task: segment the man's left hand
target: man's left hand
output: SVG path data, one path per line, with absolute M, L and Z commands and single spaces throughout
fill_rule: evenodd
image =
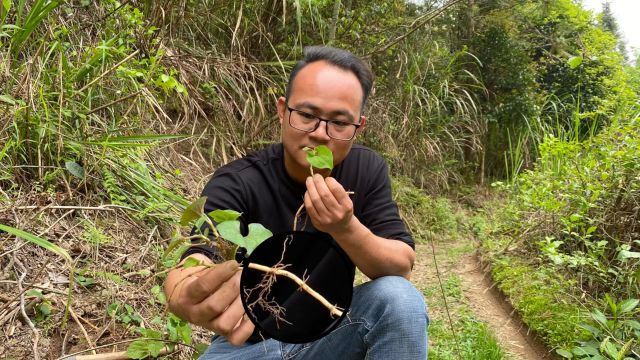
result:
M 306 183 L 307 191 L 304 197 L 304 202 L 306 210 L 314 226 L 318 230 L 331 234 L 340 233 L 348 230 L 349 225 L 353 217 L 353 203 L 345 189 L 334 178 L 330 177 L 324 178 L 318 174 L 307 178 Z

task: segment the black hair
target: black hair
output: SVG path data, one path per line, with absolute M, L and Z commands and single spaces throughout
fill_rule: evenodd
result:
M 318 61 L 325 61 L 332 65 L 347 71 L 351 71 L 357 78 L 361 85 L 363 92 L 363 97 L 361 111 L 365 108 L 366 103 L 373 84 L 373 73 L 363 61 L 352 53 L 347 50 L 329 47 L 319 46 L 306 46 L 303 51 L 304 55 L 303 59 L 296 63 L 290 74 L 286 89 L 286 98 L 288 99 L 291 94 L 293 81 L 299 72 L 308 64 Z

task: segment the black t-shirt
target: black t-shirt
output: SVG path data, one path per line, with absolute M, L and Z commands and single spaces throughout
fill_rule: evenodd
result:
M 285 171 L 283 144 L 275 144 L 234 161 L 218 169 L 203 190 L 202 195 L 207 197 L 205 212 L 230 209 L 243 213 L 240 219 L 244 232 L 249 223 L 260 223 L 275 234 L 292 230 L 294 214 L 302 204 L 306 189 L 305 185 L 295 182 Z M 348 191 L 355 192 L 351 196 L 354 206 L 354 214 L 360 222 L 378 236 L 389 239 L 400 240 L 415 248 L 414 242 L 400 217 L 396 203 L 392 199 L 391 188 L 387 165 L 379 155 L 367 147 L 355 144 L 343 162 L 333 169 L 331 175 Z M 189 249 L 182 257 L 195 253 L 204 253 L 213 258 L 216 250 L 207 246 L 197 246 Z M 310 220 L 304 221 L 307 213 L 303 212 L 297 226 L 299 231 L 304 223 L 304 231 L 316 231 Z

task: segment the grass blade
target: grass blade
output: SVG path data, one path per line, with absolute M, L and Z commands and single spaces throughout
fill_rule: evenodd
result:
M 46 240 L 25 231 L 8 226 L 0 224 L 0 230 L 4 231 L 11 234 L 24 239 L 35 244 L 60 256 L 66 260 L 70 264 L 72 263 L 72 259 L 66 250 Z

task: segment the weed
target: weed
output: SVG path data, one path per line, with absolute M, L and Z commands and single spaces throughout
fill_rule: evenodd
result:
M 437 240 L 441 240 L 457 236 L 460 230 L 459 224 L 461 220 L 453 208 L 450 201 L 444 198 L 434 198 L 426 194 L 420 189 L 413 186 L 408 178 L 398 177 L 393 177 L 392 182 L 393 199 L 397 202 L 402 217 L 417 242 L 422 243 L 432 239 Z
M 450 276 L 445 281 L 445 295 L 450 299 L 449 303 L 455 304 L 455 315 L 453 325 L 456 336 L 452 333 L 450 326 L 445 320 L 432 316 L 440 311 L 442 306 L 442 294 L 436 286 L 421 290 L 429 300 L 431 318 L 429 329 L 429 359 L 446 360 L 454 360 L 460 357 L 464 359 L 489 360 L 500 360 L 506 358 L 504 352 L 498 343 L 494 335 L 489 329 L 486 324 L 475 319 L 471 310 L 466 304 L 462 303 L 463 299 L 460 279 L 456 276 Z
M 562 347 L 572 343 L 574 339 L 583 334 L 578 325 L 585 319 L 586 314 L 567 292 L 574 287 L 574 283 L 564 279 L 561 275 L 549 268 L 535 268 L 514 257 L 501 257 L 493 260 L 493 276 L 499 287 L 508 297 L 514 308 L 521 314 L 523 321 L 552 347 Z
M 637 320 L 638 307 L 639 299 L 628 299 L 618 303 L 608 295 L 606 295 L 607 309 L 606 314 L 597 309 L 590 313 L 591 321 L 587 324 L 579 325 L 585 330 L 585 335 L 579 340 L 573 348 L 558 349 L 557 353 L 565 358 L 572 359 L 599 359 L 624 360 L 633 358 L 626 355 L 631 355 L 637 358 L 640 354 L 640 350 L 638 346 L 640 339 L 640 324 Z

